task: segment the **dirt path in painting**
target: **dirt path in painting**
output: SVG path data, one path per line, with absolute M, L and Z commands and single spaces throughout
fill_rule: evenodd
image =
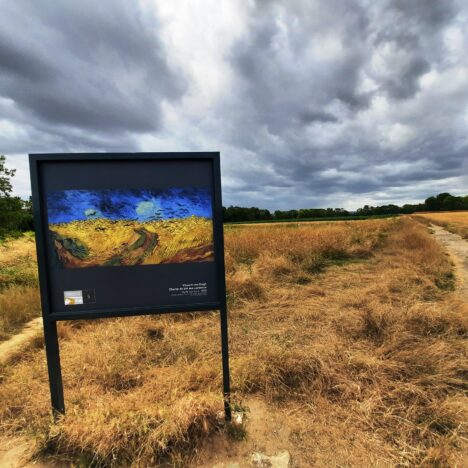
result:
M 139 229 L 135 229 L 135 233 L 139 235 L 138 239 L 128 246 L 123 248 L 119 254 L 112 257 L 104 263 L 105 266 L 116 265 L 136 265 L 142 263 L 145 257 L 151 254 L 157 245 L 158 243 L 158 235 L 143 228 Z
M 456 292 L 461 295 L 464 300 L 468 302 L 468 242 L 458 235 L 453 233 L 451 233 L 439 226 L 432 224 L 431 227 L 433 234 L 439 243 L 443 245 L 449 255 L 455 266 L 456 284 Z

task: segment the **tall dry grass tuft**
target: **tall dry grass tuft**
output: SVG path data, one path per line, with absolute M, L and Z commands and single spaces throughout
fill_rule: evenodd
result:
M 243 400 L 253 393 L 269 402 L 272 412 L 285 407 L 301 421 L 293 433 L 300 446 L 293 455 L 300 465 L 311 463 L 305 454 L 320 452 L 324 465 L 353 464 L 348 452 L 360 453 L 354 462 L 368 460 L 371 452 L 381 465 L 459 465 L 466 439 L 467 339 L 467 306 L 452 294 L 451 264 L 424 227 L 409 219 L 399 219 L 302 226 L 292 228 L 271 226 L 232 228 L 226 233 L 228 282 L 231 311 L 230 329 L 232 381 L 235 397 Z M 27 432 L 39 435 L 44 450 L 81 456 L 86 464 L 151 466 L 163 460 L 188 466 L 191 447 L 219 427 L 215 414 L 222 410 L 219 321 L 217 313 L 155 317 L 142 317 L 86 322 L 62 329 L 62 354 L 67 414 L 57 425 L 50 425 L 48 385 L 43 351 L 31 350 L 17 363 L 4 369 L 0 391 L 0 426 L 5 433 Z M 314 435 L 328 432 L 327 422 L 334 421 L 334 441 L 353 435 L 353 441 L 342 453 L 319 446 L 321 439 Z M 310 268 L 319 256 L 322 267 Z
M 19 258 L 26 258 L 35 259 L 36 255 L 35 241 L 33 232 L 26 232 L 21 238 L 8 238 L 0 243 L 0 265 L 3 266 L 16 264 Z
M 226 233 L 226 246 L 234 263 L 241 264 L 249 264 L 256 260 L 262 252 L 272 257 L 283 256 L 294 261 L 303 262 L 312 257 L 319 255 L 327 259 L 339 259 L 369 255 L 384 235 L 385 231 L 391 226 L 392 221 L 386 220 L 372 220 L 360 225 L 352 224 L 354 222 L 313 225 L 309 224 L 302 226 L 289 227 L 279 225 L 255 227 L 239 227 L 228 229 Z

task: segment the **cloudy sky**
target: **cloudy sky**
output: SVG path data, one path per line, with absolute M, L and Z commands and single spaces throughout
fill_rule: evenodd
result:
M 0 0 L 0 152 L 7 155 L 8 166 L 17 168 L 15 193 L 25 197 L 30 192 L 26 153 L 35 152 L 112 151 L 221 151 L 224 203 L 271 208 L 332 207 L 356 208 L 366 203 L 375 204 L 415 202 L 442 191 L 460 194 L 468 192 L 468 8 L 467 0 L 197 0 L 79 0 Z

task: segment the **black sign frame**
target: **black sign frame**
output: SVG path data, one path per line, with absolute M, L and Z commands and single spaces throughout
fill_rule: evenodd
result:
M 52 408 L 54 417 L 65 413 L 65 409 L 57 327 L 57 322 L 63 320 L 90 319 L 183 312 L 193 312 L 219 310 L 220 314 L 224 404 L 226 420 L 231 420 L 229 359 L 228 342 L 228 325 L 225 274 L 223 220 L 220 167 L 220 152 L 165 152 L 163 153 L 64 153 L 30 154 L 29 158 L 34 220 L 42 313 Z M 136 164 L 142 160 L 202 160 L 211 162 L 213 178 L 212 182 L 213 192 L 212 207 L 213 237 L 218 300 L 214 302 L 195 302 L 191 304 L 177 305 L 119 308 L 104 310 L 53 312 L 51 308 L 50 289 L 47 257 L 48 227 L 46 220 L 41 173 L 42 166 L 50 162 L 65 161 L 130 161 Z

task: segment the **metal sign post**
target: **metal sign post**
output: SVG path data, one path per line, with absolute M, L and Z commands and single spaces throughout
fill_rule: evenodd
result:
M 44 332 L 46 353 L 51 399 L 52 407 L 54 418 L 59 414 L 65 414 L 65 410 L 63 388 L 60 360 L 58 336 L 57 331 L 57 322 L 43 318 Z
M 221 338 L 222 354 L 223 382 L 224 403 L 225 417 L 226 421 L 231 421 L 230 391 L 230 378 L 229 361 L 228 338 L 228 333 L 227 310 L 226 305 L 223 305 L 220 311 Z
M 51 154 L 29 155 L 39 276 L 45 343 L 52 407 L 54 417 L 65 413 L 65 409 L 57 327 L 57 321 L 214 310 L 220 310 L 221 346 L 225 419 L 231 420 L 228 334 L 219 153 L 99 153 L 95 154 Z M 205 235 L 197 245 L 187 248 L 184 243 L 173 246 L 177 253 L 171 257 L 161 259 L 158 249 L 160 239 L 158 228 L 189 226 L 192 221 L 203 225 Z M 95 236 L 112 234 L 115 225 L 126 228 L 130 234 L 128 241 L 115 246 L 108 258 L 98 254 L 80 238 L 79 230 L 73 231 L 76 225 L 89 229 Z

